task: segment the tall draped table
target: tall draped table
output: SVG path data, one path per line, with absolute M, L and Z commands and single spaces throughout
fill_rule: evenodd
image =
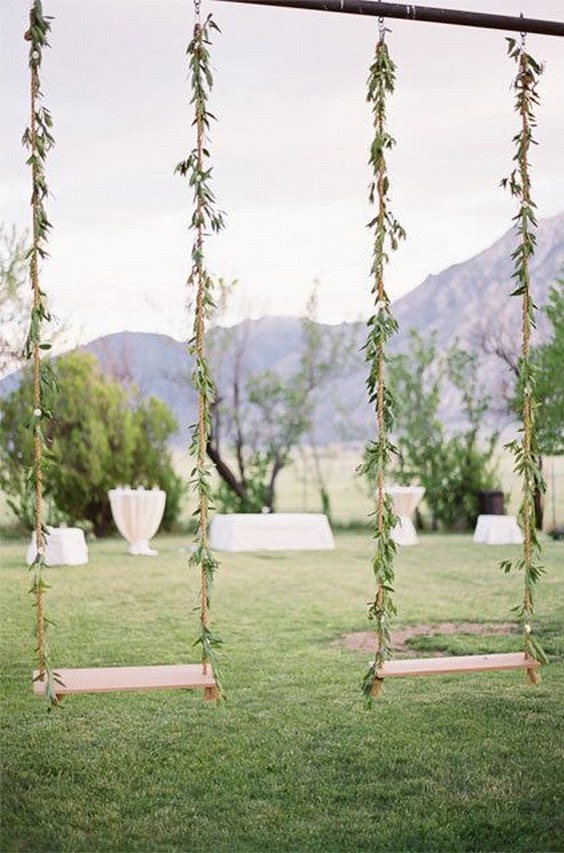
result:
M 392 499 L 395 512 L 399 520 L 392 533 L 395 542 L 400 545 L 417 545 L 418 539 L 412 517 L 417 507 L 424 496 L 425 491 L 424 487 L 408 486 L 386 487 L 386 491 Z
M 150 547 L 149 541 L 156 533 L 161 523 L 166 502 L 166 493 L 160 489 L 128 488 L 116 488 L 108 492 L 113 517 L 119 532 L 129 544 L 128 552 L 133 555 L 151 556 L 159 553 Z

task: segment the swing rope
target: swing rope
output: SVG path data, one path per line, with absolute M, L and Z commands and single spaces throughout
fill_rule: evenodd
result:
M 40 338 L 42 322 L 49 319 L 44 295 L 39 286 L 38 259 L 47 257 L 44 244 L 50 226 L 43 205 L 47 187 L 43 166 L 46 154 L 54 142 L 49 132 L 51 118 L 47 110 L 39 106 L 40 92 L 38 68 L 49 27 L 48 20 L 43 17 L 40 0 L 34 0 L 30 29 L 25 37 L 32 41 L 30 64 L 32 71 L 32 120 L 23 140 L 32 152 L 28 160 L 33 176 L 33 246 L 30 252 L 30 273 L 34 287 L 34 299 L 26 352 L 34 367 L 34 476 L 36 492 L 36 530 L 38 547 L 34 585 L 38 615 L 38 645 L 39 667 L 34 673 L 34 692 L 46 696 L 50 706 L 56 705 L 65 694 L 150 689 L 184 689 L 203 688 L 205 700 L 215 700 L 221 696 L 221 686 L 216 661 L 216 649 L 222 642 L 212 634 L 209 625 L 210 591 L 217 562 L 209 549 L 207 527 L 211 499 L 210 472 L 205 464 L 207 443 L 211 429 L 210 407 L 215 391 L 205 356 L 205 317 L 213 307 L 213 282 L 206 270 L 204 259 L 204 240 L 208 230 L 219 231 L 223 224 L 222 214 L 214 211 L 214 197 L 209 185 L 211 170 L 207 161 L 209 157 L 206 135 L 211 115 L 205 106 L 212 83 L 208 51 L 209 31 L 217 28 L 209 17 L 203 25 L 199 18 L 199 0 L 195 2 L 196 19 L 192 37 L 187 50 L 191 75 L 196 143 L 186 160 L 177 165 L 175 171 L 188 178 L 194 194 L 194 206 L 190 226 L 195 234 L 191 254 L 192 264 L 187 284 L 196 292 L 193 334 L 187 347 L 194 358 L 193 382 L 199 398 L 197 422 L 193 427 L 190 451 L 195 461 L 191 482 L 198 496 L 196 544 L 189 564 L 200 568 L 200 634 L 194 643 L 202 646 L 202 664 L 165 665 L 122 667 L 117 666 L 59 670 L 56 674 L 50 667 L 45 638 L 46 619 L 43 606 L 43 593 L 46 587 L 41 574 L 45 561 L 45 532 L 41 519 L 42 473 L 46 450 L 41 424 L 50 417 L 44 392 L 50 388 L 49 364 L 39 358 L 40 350 L 50 348 Z
M 191 257 L 193 262 L 187 284 L 196 293 L 193 335 L 189 343 L 189 352 L 194 358 L 193 384 L 198 394 L 198 411 L 197 422 L 193 427 L 190 452 L 195 461 L 191 482 L 197 497 L 197 528 L 195 536 L 196 546 L 189 565 L 200 570 L 200 634 L 195 642 L 201 646 L 203 671 L 205 676 L 211 664 L 217 686 L 205 688 L 205 698 L 211 701 L 221 696 L 221 683 L 217 665 L 217 650 L 222 641 L 211 632 L 209 624 L 210 593 L 218 563 L 209 546 L 208 535 L 209 510 L 211 505 L 211 473 L 206 463 L 208 442 L 211 432 L 211 406 L 215 396 L 215 387 L 207 361 L 205 347 L 205 320 L 214 306 L 213 293 L 214 283 L 206 268 L 204 246 L 208 231 L 218 232 L 223 226 L 223 214 L 215 210 L 215 198 L 210 185 L 211 171 L 207 138 L 212 115 L 206 106 L 213 83 L 209 52 L 210 32 L 218 29 L 210 14 L 202 24 L 199 0 L 194 1 L 195 24 L 192 38 L 187 48 L 194 115 L 193 125 L 196 131 L 196 144 L 186 160 L 178 164 L 175 171 L 187 178 L 193 190 L 194 206 L 190 227 L 194 233 Z
M 388 437 L 393 424 L 394 404 L 393 392 L 386 379 L 386 343 L 397 331 L 397 324 L 391 312 L 390 303 L 384 284 L 384 266 L 388 262 L 387 245 L 393 250 L 397 248 L 399 240 L 405 238 L 405 232 L 389 210 L 386 154 L 396 142 L 386 129 L 386 97 L 394 91 L 395 67 L 386 46 L 384 19 L 379 18 L 379 32 L 374 61 L 370 69 L 367 100 L 372 104 L 374 136 L 370 154 L 370 162 L 374 177 L 370 186 L 369 201 L 377 207 L 377 213 L 368 226 L 374 230 L 374 249 L 371 273 L 373 280 L 372 292 L 375 297 L 375 310 L 368 322 L 369 330 L 365 348 L 369 372 L 367 383 L 370 402 L 375 404 L 376 412 L 377 438 L 365 450 L 365 460 L 360 472 L 375 478 L 376 488 L 375 534 L 376 548 L 372 563 L 376 586 L 375 597 L 369 607 L 368 616 L 375 621 L 376 648 L 374 660 L 363 680 L 362 689 L 369 702 L 381 692 L 382 678 L 377 674 L 391 654 L 390 622 L 396 611 L 393 595 L 395 544 L 392 534 L 396 519 L 391 500 L 385 491 L 385 476 L 392 456 L 398 452 Z
M 203 250 L 203 221 L 202 198 L 198 193 L 196 200 L 196 215 L 197 219 L 196 240 L 196 282 L 197 286 L 196 309 L 196 358 L 201 363 L 205 357 L 204 281 Z M 206 435 L 207 397 L 199 392 L 198 399 L 198 423 L 197 464 L 200 469 L 205 468 L 207 433 Z M 200 489 L 199 500 L 199 520 L 201 543 L 203 549 L 208 548 L 208 504 L 205 492 Z M 203 561 L 201 567 L 201 624 L 204 631 L 209 631 L 208 607 L 209 601 L 208 581 Z M 204 134 L 203 116 L 201 110 L 196 109 L 197 163 L 201 170 L 203 162 Z M 202 34 L 199 0 L 195 1 L 194 8 L 196 21 L 193 38 L 199 42 Z M 204 654 L 202 660 L 204 673 L 207 673 L 208 661 Z
M 525 101 L 521 98 L 521 131 L 523 142 L 519 154 L 519 168 L 522 186 L 521 196 L 523 209 L 531 207 L 530 182 L 528 172 L 528 156 L 531 139 L 530 117 Z M 525 363 L 529 361 L 532 317 L 532 310 L 530 286 L 529 253 L 524 251 L 522 261 L 522 272 L 524 284 L 522 296 L 522 358 Z M 526 458 L 530 458 L 532 454 L 533 431 L 532 388 L 528 383 L 523 389 L 523 453 Z M 532 556 L 531 517 L 530 512 L 525 512 L 523 517 L 524 533 L 524 559 L 529 564 Z M 521 34 L 519 62 L 519 86 L 526 86 L 528 74 L 528 62 L 525 47 L 526 42 L 525 35 Z M 524 606 L 526 613 L 530 612 L 532 605 L 530 593 L 525 588 Z
M 35 518 L 35 531 L 37 554 L 37 566 L 43 568 L 45 559 L 45 537 L 42 520 L 42 476 L 43 472 L 42 443 L 40 428 L 40 419 L 42 408 L 40 373 L 40 354 L 39 341 L 36 336 L 32 344 L 33 374 L 33 406 L 34 410 L 33 437 L 34 462 Z M 31 113 L 30 122 L 32 161 L 32 240 L 33 246 L 30 258 L 30 273 L 33 293 L 32 312 L 37 315 L 41 303 L 38 262 L 38 253 L 40 238 L 38 226 L 40 209 L 40 201 L 37 189 L 38 170 L 37 155 L 37 134 L 36 117 L 37 103 L 40 93 L 40 85 L 37 64 L 33 63 L 31 67 Z M 37 643 L 38 665 L 42 678 L 46 673 L 46 649 L 44 616 L 43 585 L 39 582 L 34 584 L 34 588 L 37 624 Z M 30 27 L 34 26 L 34 15 L 33 10 L 30 16 Z
M 45 294 L 40 286 L 39 260 L 47 257 L 45 243 L 51 226 L 43 204 L 48 192 L 44 166 L 47 154 L 55 143 L 51 133 L 52 121 L 49 111 L 41 104 L 40 69 L 43 49 L 49 46 L 47 38 L 50 30 L 50 17 L 44 16 L 40 0 L 34 0 L 29 15 L 30 25 L 23 38 L 30 43 L 29 59 L 31 106 L 30 123 L 24 134 L 23 144 L 31 151 L 27 163 L 31 168 L 32 188 L 31 204 L 32 210 L 32 244 L 29 254 L 29 265 L 32 294 L 30 325 L 24 348 L 25 357 L 32 362 L 33 408 L 31 423 L 33 434 L 33 457 L 31 477 L 34 487 L 34 503 L 36 555 L 31 567 L 34 572 L 31 589 L 36 613 L 38 679 L 46 683 L 45 693 L 49 708 L 58 704 L 55 687 L 59 680 L 51 668 L 46 638 L 46 632 L 49 621 L 45 615 L 44 593 L 48 587 L 44 579 L 46 539 L 47 534 L 42 518 L 43 476 L 46 448 L 42 423 L 50 418 L 49 407 L 46 398 L 54 383 L 52 374 L 41 358 L 41 351 L 50 349 L 50 345 L 42 340 L 42 325 L 50 320 Z
M 520 239 L 512 255 L 514 262 L 513 277 L 517 284 L 511 295 L 521 298 L 521 356 L 519 366 L 519 384 L 521 396 L 522 438 L 506 445 L 513 452 L 515 460 L 515 472 L 522 477 L 522 498 L 519 515 L 523 531 L 523 554 L 520 559 L 502 561 L 501 568 L 507 572 L 516 569 L 524 572 L 524 592 L 522 604 L 515 608 L 523 624 L 523 641 L 525 658 L 547 663 L 547 657 L 538 641 L 532 635 L 531 621 L 534 610 L 534 587 L 544 570 L 540 563 L 541 547 L 535 528 L 535 492 L 545 490 L 545 484 L 538 461 L 539 455 L 535 429 L 535 410 L 537 406 L 535 395 L 536 373 L 531 358 L 531 335 L 535 325 L 535 307 L 531 290 L 530 261 L 535 251 L 536 239 L 534 230 L 537 226 L 535 211 L 536 206 L 531 196 L 531 183 L 529 173 L 529 156 L 531 145 L 536 144 L 532 134 L 536 124 L 534 108 L 539 102 L 537 84 L 543 69 L 526 50 L 526 34 L 521 32 L 520 43 L 508 37 L 508 53 L 517 65 L 517 74 L 512 86 L 516 94 L 515 109 L 520 119 L 520 132 L 515 136 L 516 152 L 513 159 L 516 165 L 510 176 L 501 183 L 518 199 L 519 209 L 515 217 Z M 531 668 L 526 670 L 530 684 L 537 684 L 540 677 L 536 669 Z
M 384 411 L 384 343 L 381 338 L 377 343 L 376 356 L 376 377 L 377 397 L 376 406 L 378 434 L 385 443 L 386 433 Z M 386 209 L 386 195 L 384 191 L 385 169 L 385 164 L 382 157 L 378 163 L 377 176 L 378 217 L 377 227 L 378 233 L 383 233 Z M 384 528 L 384 503 L 385 499 L 384 484 L 384 465 L 380 465 L 377 472 L 377 536 L 381 538 Z M 385 303 L 386 295 L 384 288 L 383 266 L 379 264 L 376 275 L 376 304 L 378 312 Z M 376 659 L 382 663 L 385 657 L 386 641 L 380 618 L 378 617 L 376 635 Z M 377 614 L 381 614 L 384 594 L 384 583 L 381 572 L 377 576 L 376 610 Z M 377 135 L 381 137 L 384 132 L 384 120 L 383 111 L 379 111 L 376 120 Z M 383 19 L 379 18 L 380 34 L 378 50 L 380 50 L 384 40 Z
M 528 157 L 535 123 L 533 106 L 538 103 L 536 83 L 542 69 L 524 50 L 524 35 L 519 46 L 508 38 L 510 55 L 518 62 L 518 73 L 514 83 L 517 111 L 521 120 L 521 130 L 513 140 L 516 144 L 515 169 L 509 178 L 503 182 L 519 200 L 518 225 L 521 240 L 512 255 L 517 286 L 511 295 L 522 296 L 522 350 L 519 373 L 522 398 L 522 440 L 509 443 L 515 455 L 515 471 L 523 477 L 523 493 L 520 515 L 524 536 L 523 557 L 514 561 L 505 561 L 500 565 L 506 572 L 514 568 L 524 571 L 525 593 L 522 602 L 516 609 L 523 621 L 524 653 L 413 659 L 392 662 L 389 623 L 396 610 L 391 596 L 393 592 L 395 544 L 391 534 L 396 521 L 390 499 L 384 488 L 386 467 L 397 450 L 386 438 L 392 427 L 394 400 L 385 378 L 386 342 L 398 327 L 390 312 L 383 281 L 383 268 L 388 259 L 385 249 L 386 238 L 394 250 L 405 233 L 389 212 L 385 154 L 395 143 L 385 129 L 386 95 L 394 90 L 395 68 L 384 41 L 385 30 L 380 20 L 380 34 L 369 78 L 368 100 L 373 102 L 375 136 L 370 159 L 375 177 L 370 190 L 370 201 L 377 204 L 377 214 L 369 225 L 375 230 L 373 273 L 375 278 L 376 311 L 368 321 L 369 333 L 366 345 L 366 359 L 370 366 L 367 383 L 371 402 L 376 404 L 378 439 L 366 449 L 362 473 L 376 473 L 376 552 L 373 559 L 376 593 L 368 615 L 376 621 L 376 653 L 362 686 L 368 701 L 379 695 L 385 677 L 524 669 L 531 684 L 538 683 L 537 669 L 548 660 L 539 643 L 532 635 L 533 589 L 544 568 L 537 562 L 541 551 L 534 524 L 534 492 L 544 488 L 535 433 L 535 373 L 531 358 L 531 331 L 534 326 L 535 305 L 532 298 L 529 262 L 535 248 L 535 206 L 531 198 Z

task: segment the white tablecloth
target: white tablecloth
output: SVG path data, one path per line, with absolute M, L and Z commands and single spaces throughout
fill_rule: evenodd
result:
M 59 528 L 47 527 L 48 533 L 45 544 L 45 561 L 47 566 L 66 565 L 83 565 L 89 562 L 88 550 L 83 531 L 78 528 Z M 28 565 L 32 564 L 37 554 L 36 541 L 36 536 L 34 531 L 26 555 L 26 561 Z
M 273 513 L 269 514 L 216 514 L 212 519 L 210 527 L 210 546 L 218 550 L 233 551 L 278 550 L 316 550 L 333 549 L 335 545 L 333 535 L 326 515 L 310 513 L 305 514 L 295 513 Z
M 158 489 L 142 489 L 116 488 L 108 492 L 113 518 L 120 533 L 129 544 L 129 553 L 133 555 L 154 555 L 158 552 L 150 548 L 149 541 L 156 533 L 160 525 L 164 511 L 166 500 L 166 493 Z
M 474 534 L 473 541 L 479 544 L 521 544 L 523 541 L 523 534 L 517 523 L 516 516 L 481 514 L 478 518 Z
M 398 523 L 394 529 L 392 535 L 396 543 L 400 545 L 417 545 L 418 539 L 414 525 L 412 520 L 412 516 L 424 495 L 425 491 L 424 487 L 406 486 L 386 487 L 386 492 L 391 496 L 395 511 L 399 518 Z

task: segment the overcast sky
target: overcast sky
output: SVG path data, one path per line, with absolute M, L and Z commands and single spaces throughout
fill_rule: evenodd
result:
M 371 122 L 365 84 L 377 34 L 376 18 L 213 2 L 202 4 L 203 15 L 211 11 L 222 30 L 211 49 L 216 78 L 211 108 L 219 120 L 213 129 L 214 190 L 227 219 L 227 230 L 207 242 L 211 272 L 241 282 L 230 316 L 302 313 L 314 279 L 319 279 L 320 319 L 330 322 L 357 319 L 369 310 L 371 252 L 367 187 L 370 178 L 367 161 Z M 164 332 L 182 338 L 189 332 L 185 286 L 191 239 L 187 229 L 191 203 L 188 187 L 172 170 L 193 145 L 185 53 L 192 26 L 192 5 L 186 0 L 44 0 L 45 13 L 53 15 L 51 45 L 43 65 L 44 102 L 54 114 L 56 144 L 47 166 L 50 187 L 51 259 L 43 267 L 42 283 L 52 297 L 55 312 L 70 322 L 72 343 L 122 329 Z M 390 129 L 398 142 L 390 161 L 392 207 L 409 234 L 387 270 L 388 289 L 393 300 L 415 287 L 427 276 L 482 251 L 508 229 L 516 205 L 498 183 L 511 170 L 512 136 L 519 130 L 510 85 L 516 68 L 506 55 L 505 32 L 389 20 L 388 44 L 398 67 L 396 92 L 389 109 Z M 28 0 L 1 0 L 0 221 L 25 229 L 29 224 L 30 180 L 20 139 L 28 121 L 27 43 L 23 41 L 29 6 Z M 545 65 L 538 116 L 537 147 L 533 154 L 533 192 L 542 218 L 564 210 L 564 46 L 561 38 L 529 35 L 526 48 Z M 445 0 L 434 5 L 564 20 L 564 0 Z

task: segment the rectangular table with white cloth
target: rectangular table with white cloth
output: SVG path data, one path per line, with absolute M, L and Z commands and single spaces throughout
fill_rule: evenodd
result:
M 523 535 L 515 516 L 505 515 L 481 514 L 478 517 L 473 539 L 474 543 L 481 544 L 521 544 L 523 541 Z
M 89 560 L 88 549 L 83 531 L 79 528 L 70 527 L 66 528 L 47 527 L 47 534 L 45 538 L 45 562 L 46 566 L 81 565 L 87 564 Z M 26 564 L 31 565 L 35 559 L 37 553 L 35 532 L 34 531 L 26 555 Z
M 335 545 L 333 535 L 326 515 L 311 513 L 285 513 L 239 514 L 216 514 L 212 519 L 210 527 L 210 546 L 218 550 L 229 551 L 284 550 L 318 550 L 333 549 Z

